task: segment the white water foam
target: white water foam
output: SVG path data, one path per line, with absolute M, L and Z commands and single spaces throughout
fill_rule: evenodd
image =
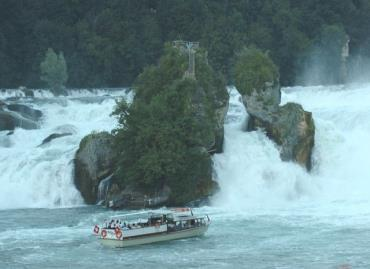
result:
M 96 89 L 67 89 L 66 91 L 68 97 L 85 97 L 108 96 L 116 96 L 114 97 L 122 96 L 128 94 L 130 89 L 114 88 L 106 88 L 108 89 L 101 88 Z M 0 99 L 15 98 L 22 98 L 26 97 L 25 91 L 21 89 L 0 89 Z M 33 92 L 35 98 L 58 98 L 50 90 L 44 89 L 28 89 Z
M 109 131 L 116 126 L 116 119 L 110 115 L 115 104 L 115 98 L 97 99 L 97 101 L 83 102 L 77 99 L 59 98 L 30 104 L 35 108 L 40 109 L 43 113 L 41 128 L 36 130 L 25 130 L 17 128 L 11 136 L 4 131 L 0 133 L 0 209 L 36 207 L 61 207 L 79 205 L 84 203 L 73 181 L 73 158 L 82 138 L 93 131 Z M 58 138 L 44 145 L 39 146 L 43 140 L 51 133 L 69 132 L 73 135 Z
M 368 140 L 370 136 L 370 85 L 358 86 L 306 87 L 296 87 L 283 89 L 282 96 L 282 104 L 289 102 L 301 103 L 305 110 L 312 111 L 316 127 L 314 155 L 314 170 L 309 174 L 299 165 L 289 162 L 282 162 L 279 157 L 279 149 L 262 131 L 244 132 L 247 116 L 239 94 L 235 88 L 230 89 L 230 105 L 225 126 L 225 136 L 224 153 L 215 155 L 214 162 L 215 176 L 221 186 L 221 192 L 214 198 L 214 204 L 235 210 L 251 211 L 272 210 L 296 209 L 301 212 L 304 206 L 313 206 L 321 211 L 331 212 L 339 209 L 342 213 L 361 212 L 370 213 L 370 177 L 369 160 L 370 144 Z M 311 209 L 306 208 L 302 211 L 306 213 Z

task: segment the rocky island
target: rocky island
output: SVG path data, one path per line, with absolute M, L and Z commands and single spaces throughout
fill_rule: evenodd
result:
M 182 205 L 189 202 L 204 200 L 218 189 L 217 183 L 212 179 L 212 154 L 222 152 L 223 136 L 223 125 L 228 106 L 228 95 L 225 83 L 220 75 L 213 70 L 208 63 L 206 51 L 200 48 L 189 51 L 184 44 L 178 42 L 173 45 L 167 44 L 163 55 L 156 66 L 147 67 L 138 77 L 134 85 L 135 97 L 131 105 L 123 100 L 117 103 L 116 109 L 112 114 L 118 118 L 119 126 L 111 133 L 98 133 L 87 136 L 81 142 L 75 158 L 75 183 L 87 203 L 92 204 L 97 202 L 100 183 L 109 177 L 109 182 L 105 186 L 104 204 L 112 208 L 129 207 L 139 208 L 148 206 L 171 205 Z M 189 57 L 193 57 L 196 66 L 188 65 Z

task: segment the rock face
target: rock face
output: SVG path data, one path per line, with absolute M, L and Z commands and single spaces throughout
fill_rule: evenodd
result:
M 113 209 L 126 208 L 136 209 L 141 208 L 156 207 L 164 205 L 168 200 L 171 194 L 171 190 L 168 186 L 164 186 L 157 191 L 156 193 L 149 196 L 139 191 L 131 186 L 127 186 L 123 189 L 116 183 L 113 182 L 108 190 L 106 199 L 104 203 L 106 206 Z M 114 179 L 111 180 L 114 181 Z
M 34 98 L 34 94 L 33 90 L 25 88 L 22 88 L 24 89 L 20 89 L 24 92 L 25 96 L 25 97 L 32 98 Z
M 202 87 L 198 87 L 193 96 L 192 101 L 196 116 L 197 120 L 205 127 L 204 132 L 202 136 L 202 141 L 203 145 L 207 150 L 210 154 L 217 153 L 221 153 L 223 148 L 224 128 L 224 120 L 228 109 L 229 99 L 228 93 L 226 88 L 215 89 L 209 93 L 206 92 Z M 212 108 L 214 115 L 214 119 L 210 118 L 209 111 L 207 111 L 207 100 L 211 100 L 211 104 L 209 104 Z M 208 94 L 211 96 L 206 96 Z
M 249 131 L 259 128 L 264 129 L 268 137 L 281 147 L 280 156 L 283 161 L 294 161 L 305 167 L 309 171 L 311 168 L 311 157 L 314 144 L 315 127 L 311 112 L 305 112 L 301 105 L 293 103 L 289 103 L 283 106 L 279 107 L 280 99 L 280 87 L 271 83 L 266 83 L 264 88 L 258 91 L 254 90 L 251 95 L 243 95 L 242 98 L 250 117 L 248 124 Z
M 69 136 L 73 134 L 71 133 L 54 133 L 50 135 L 44 139 L 40 145 L 41 146 L 48 143 L 57 138 L 63 137 L 65 136 Z
M 27 118 L 22 117 L 22 116 L 17 113 L 10 111 L 1 111 L 0 109 L 0 131 L 7 130 L 13 130 L 17 127 L 19 127 L 25 129 L 37 129 L 39 125 L 35 122 Z
M 95 204 L 97 201 L 97 194 L 100 181 L 113 173 L 113 164 L 114 160 L 113 147 L 113 136 L 106 132 L 100 132 L 102 133 L 91 134 L 85 137 L 81 140 L 79 148 L 75 156 L 74 162 L 75 166 L 74 173 L 74 178 L 75 184 L 87 204 Z
M 7 130 L 11 131 L 18 127 L 25 129 L 38 129 L 38 122 L 42 116 L 42 112 L 22 104 L 7 104 L 1 101 L 0 102 L 0 131 Z
M 4 107 L 6 107 L 6 103 L 4 103 L 4 102 L 0 100 L 0 111 L 3 110 Z
M 121 180 L 114 175 L 110 178 L 110 182 L 109 186 L 106 190 L 106 198 L 103 205 L 114 209 L 125 208 L 146 208 L 164 206 L 182 206 L 190 201 L 195 205 L 206 204 L 207 200 L 209 203 L 209 196 L 219 190 L 218 183 L 212 180 L 212 162 L 211 157 L 207 150 L 203 147 L 195 147 L 193 151 L 201 151 L 203 154 L 203 158 L 195 163 L 193 168 L 191 182 L 185 186 L 180 186 L 183 197 L 174 197 L 173 193 L 179 193 L 179 189 L 172 189 L 167 185 L 159 186 L 154 193 L 149 194 L 131 185 L 122 185 Z M 194 201 L 193 197 L 201 197 Z
M 38 121 L 42 117 L 42 113 L 40 110 L 34 109 L 22 104 L 9 104 L 8 106 L 7 104 L 7 109 L 18 113 L 23 117 L 34 121 Z

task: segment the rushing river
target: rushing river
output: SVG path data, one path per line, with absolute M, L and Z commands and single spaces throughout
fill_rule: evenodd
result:
M 235 89 L 230 89 L 230 106 L 225 125 L 225 153 L 213 156 L 215 175 L 221 187 L 221 192 L 213 198 L 213 206 L 194 209 L 196 213 L 207 213 L 213 221 L 205 237 L 121 249 L 103 248 L 92 235 L 93 225 L 101 222 L 114 213 L 95 206 L 83 206 L 80 195 L 73 185 L 71 161 L 81 138 L 92 131 L 111 130 L 116 122 L 109 115 L 115 103 L 114 98 L 103 91 L 90 95 L 84 91 L 67 98 L 54 98 L 44 93 L 30 104 L 44 113 L 41 129 L 29 131 L 17 129 L 13 135 L 7 136 L 5 131 L 0 133 L 0 268 L 220 268 L 370 268 L 370 165 L 370 85 L 344 87 L 297 87 L 283 89 L 282 104 L 291 101 L 301 103 L 305 109 L 313 112 L 316 128 L 313 171 L 309 174 L 296 164 L 280 162 L 278 148 L 260 131 L 247 133 L 243 131 L 248 116 Z M 37 147 L 44 138 L 57 130 L 71 130 L 73 135 L 54 140 L 48 145 Z M 0 92 L 0 99 L 8 96 Z

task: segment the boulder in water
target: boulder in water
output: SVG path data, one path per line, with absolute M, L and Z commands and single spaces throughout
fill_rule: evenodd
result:
M 263 118 L 251 114 L 248 126 L 248 130 L 256 130 L 257 128 L 261 128 L 265 130 L 268 137 L 277 143 L 281 147 L 280 154 L 282 161 L 294 161 L 305 167 L 309 171 L 311 168 L 311 158 L 314 142 L 315 128 L 312 113 L 304 111 L 301 105 L 294 103 L 290 103 L 278 108 L 278 110 Z
M 283 161 L 294 161 L 304 166 L 307 170 L 311 170 L 311 156 L 314 142 L 315 127 L 311 112 L 305 112 L 300 104 L 290 103 L 280 107 L 281 95 L 278 72 L 276 67 L 267 55 L 255 49 L 249 49 L 242 54 L 237 66 L 238 74 L 236 81 L 237 86 L 242 95 L 242 101 L 249 115 L 248 131 L 255 130 L 259 128 L 265 130 L 268 137 L 281 147 L 280 152 L 280 156 Z
M 42 117 L 42 113 L 40 110 L 34 109 L 28 106 L 21 104 L 8 104 L 7 107 L 8 110 L 13 111 L 18 113 L 23 117 L 34 121 L 38 121 Z
M 10 111 L 0 111 L 0 131 L 7 130 L 13 130 L 17 127 L 19 127 L 25 129 L 37 129 L 39 125 L 35 122 L 27 118 L 22 117 L 22 116 L 17 113 Z
M 73 134 L 71 133 L 54 133 L 45 138 L 39 146 L 41 146 L 45 144 L 50 142 L 55 139 L 58 138 L 66 136 L 69 136 Z
M 77 128 L 77 127 L 71 124 L 63 124 L 65 125 L 61 125 L 54 128 L 53 131 L 56 133 L 67 133 L 76 134 L 78 129 Z
M 7 107 L 6 106 L 6 103 L 0 100 L 0 111 L 4 109 L 3 108 Z
M 86 203 L 91 204 L 95 204 L 97 200 L 98 187 L 101 180 L 102 180 L 113 173 L 113 162 L 114 158 L 113 143 L 113 136 L 107 132 L 102 132 L 100 133 L 94 133 L 86 136 L 81 140 L 78 151 L 76 153 L 74 161 L 75 168 L 74 169 L 74 181 L 77 188 L 80 192 Z
M 25 88 L 23 88 L 22 91 L 24 92 L 25 96 L 25 97 L 30 98 L 34 98 L 34 94 L 33 90 Z

